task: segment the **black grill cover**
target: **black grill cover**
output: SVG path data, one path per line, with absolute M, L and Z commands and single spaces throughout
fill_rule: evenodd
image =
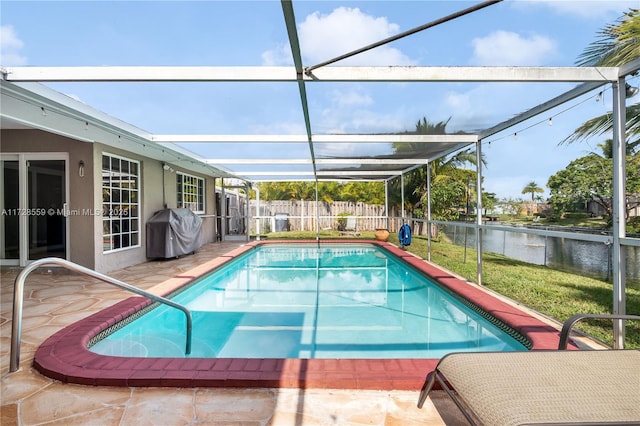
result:
M 201 239 L 202 219 L 190 210 L 183 208 L 177 209 L 166 209 L 156 212 L 149 220 L 146 225 L 146 249 L 148 258 L 171 258 L 191 253 L 201 247 Z

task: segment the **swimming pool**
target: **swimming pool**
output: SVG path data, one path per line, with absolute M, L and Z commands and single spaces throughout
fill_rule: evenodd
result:
M 427 373 L 435 368 L 439 358 L 299 358 L 199 357 L 195 356 L 157 357 L 113 356 L 91 352 L 88 348 L 116 329 L 154 309 L 151 300 L 138 296 L 125 299 L 60 330 L 47 339 L 36 350 L 33 360 L 33 367 L 42 374 L 65 383 L 106 386 L 143 387 L 151 386 L 196 387 L 330 388 L 340 389 L 419 390 Z M 559 331 L 535 315 L 479 286 L 470 283 L 390 243 L 370 240 L 369 245 L 379 247 L 395 261 L 411 266 L 411 270 L 436 282 L 445 291 L 453 293 L 482 316 L 500 324 L 506 324 L 528 343 L 531 350 L 557 349 Z M 174 276 L 150 289 L 153 293 L 169 297 L 177 294 L 211 272 L 224 269 L 225 265 L 264 246 L 279 243 L 275 241 L 253 241 L 222 255 L 216 255 L 187 270 L 177 268 Z M 315 241 L 286 241 L 288 245 L 299 247 Z M 320 243 L 345 244 L 345 240 L 333 240 Z M 183 349 L 184 341 L 177 344 Z
M 439 358 L 452 351 L 511 351 L 528 349 L 510 334 L 462 303 L 460 299 L 378 247 L 366 244 L 302 245 L 264 245 L 199 280 L 171 299 L 191 309 L 194 323 L 191 357 L 267 358 Z M 89 349 L 95 353 L 112 356 L 184 357 L 185 319 L 181 312 L 169 307 L 161 306 L 102 339 Z

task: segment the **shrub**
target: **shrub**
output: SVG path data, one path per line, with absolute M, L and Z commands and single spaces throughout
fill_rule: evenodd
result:
M 627 227 L 626 229 L 628 233 L 640 233 L 640 216 L 630 217 L 627 223 Z
M 337 229 L 340 231 L 344 231 L 346 228 L 347 221 L 347 217 L 352 216 L 353 216 L 353 214 L 349 212 L 342 212 L 338 214 L 338 218 L 336 219 L 337 225 Z

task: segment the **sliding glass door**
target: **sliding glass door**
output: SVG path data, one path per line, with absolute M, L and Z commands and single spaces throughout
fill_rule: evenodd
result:
M 1 263 L 24 266 L 30 261 L 46 257 L 54 257 L 67 258 L 67 218 L 66 214 L 68 193 L 67 162 L 66 154 L 53 153 L 51 154 L 10 154 L 2 155 L 1 160 L 0 186 L 2 190 L 0 202 L 2 237 L 0 243 Z
M 2 236 L 0 243 L 0 257 L 4 263 L 13 264 L 17 264 L 20 257 L 19 232 L 19 216 L 18 214 L 20 206 L 19 199 L 19 163 L 16 156 L 16 160 L 0 160 L 1 166 L 0 182 L 2 190 L 2 195 L 0 199 L 1 214 L 0 221 Z M 8 262 L 3 261 L 8 260 Z

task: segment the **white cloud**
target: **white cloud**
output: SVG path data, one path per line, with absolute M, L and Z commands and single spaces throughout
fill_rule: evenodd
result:
M 464 113 L 472 110 L 470 97 L 468 93 L 448 92 L 445 96 L 445 104 L 455 110 Z
M 356 90 L 349 90 L 345 92 L 338 90 L 333 90 L 331 93 L 331 98 L 333 103 L 339 107 L 346 107 L 365 106 L 373 104 L 373 100 L 369 94 L 363 93 Z
M 314 13 L 308 15 L 298 27 L 299 40 L 304 65 L 309 66 L 328 60 L 387 38 L 400 32 L 399 25 L 389 22 L 387 18 L 368 15 L 357 8 L 339 7 L 328 14 Z M 356 133 L 385 132 L 404 129 L 404 120 L 399 118 L 400 113 L 389 116 L 373 112 L 371 109 L 375 103 L 368 88 L 356 87 L 349 90 L 332 90 L 327 95 L 330 106 L 319 111 L 314 121 L 314 133 Z M 412 60 L 396 48 L 385 45 L 335 63 L 339 66 L 355 65 L 360 66 L 368 66 L 415 65 L 416 61 Z M 293 64 L 289 45 L 286 43 L 262 54 L 263 64 L 272 66 Z M 342 144 L 330 149 L 341 151 L 353 151 L 355 147 Z M 380 149 L 388 149 L 388 147 L 359 147 L 357 148 L 379 154 Z
M 329 14 L 323 14 L 315 12 L 307 16 L 299 26 L 298 30 L 301 52 L 305 65 L 313 65 L 355 50 L 389 37 L 400 32 L 399 25 L 389 22 L 386 17 L 376 17 L 368 15 L 357 8 L 339 7 Z M 416 63 L 399 50 L 388 45 L 384 45 L 336 63 L 338 65 L 379 66 L 402 65 L 412 65 Z M 288 44 L 263 53 L 262 57 L 264 65 L 292 65 L 291 55 Z
M 328 93 L 329 105 L 319 111 L 318 120 L 314 124 L 314 131 L 320 133 L 370 133 L 396 131 L 404 130 L 403 121 L 399 118 L 403 115 L 403 111 L 397 111 L 393 114 L 387 114 L 374 111 L 375 100 L 363 86 L 357 86 L 347 90 L 341 90 L 335 89 Z
M 638 8 L 638 0 L 632 0 L 621 1 L 615 0 L 584 0 L 580 1 L 560 0 L 528 0 L 526 1 L 515 1 L 510 3 L 515 7 L 526 8 L 540 6 L 547 7 L 559 15 L 568 15 L 586 18 L 601 18 L 606 14 L 616 14 L 620 15 L 631 8 Z
M 496 123 L 508 118 L 504 113 L 511 108 L 521 92 L 520 88 L 512 84 L 507 88 L 502 88 L 494 84 L 481 84 L 464 91 L 448 91 L 444 96 L 442 109 L 449 112 L 451 119 L 447 127 L 449 131 L 461 131 L 471 132 L 490 127 Z
M 369 109 L 361 108 L 351 108 L 347 106 L 341 107 L 337 105 L 332 105 L 320 111 L 320 121 L 316 123 L 316 131 L 323 133 L 369 133 L 385 131 L 389 131 L 389 121 L 393 122 L 392 118 L 381 116 Z
M 18 37 L 13 27 L 9 25 L 4 25 L 0 27 L 0 36 L 1 34 L 0 44 L 3 49 L 14 50 L 18 50 L 22 48 L 24 44 Z
M 266 51 L 262 53 L 262 66 L 288 66 L 293 65 L 293 60 L 290 48 L 288 44 L 283 44 L 271 50 Z
M 532 66 L 541 65 L 556 53 L 556 44 L 552 39 L 538 35 L 533 35 L 528 38 L 523 37 L 516 33 L 499 30 L 493 32 L 486 37 L 473 39 L 472 43 L 474 50 L 474 54 L 472 61 L 475 65 L 494 66 Z
M 399 26 L 388 21 L 386 17 L 375 17 L 365 14 L 358 8 L 339 7 L 327 15 L 323 15 L 318 12 L 308 15 L 299 27 L 299 35 L 302 53 L 306 61 L 317 63 L 334 58 L 340 55 L 366 46 L 389 37 L 399 32 Z M 384 45 L 339 62 L 340 65 L 410 65 L 415 63 L 398 49 Z
M 0 28 L 0 64 L 7 66 L 14 66 L 25 65 L 28 59 L 19 52 L 24 47 L 24 43 L 18 36 L 12 25 L 2 25 Z

